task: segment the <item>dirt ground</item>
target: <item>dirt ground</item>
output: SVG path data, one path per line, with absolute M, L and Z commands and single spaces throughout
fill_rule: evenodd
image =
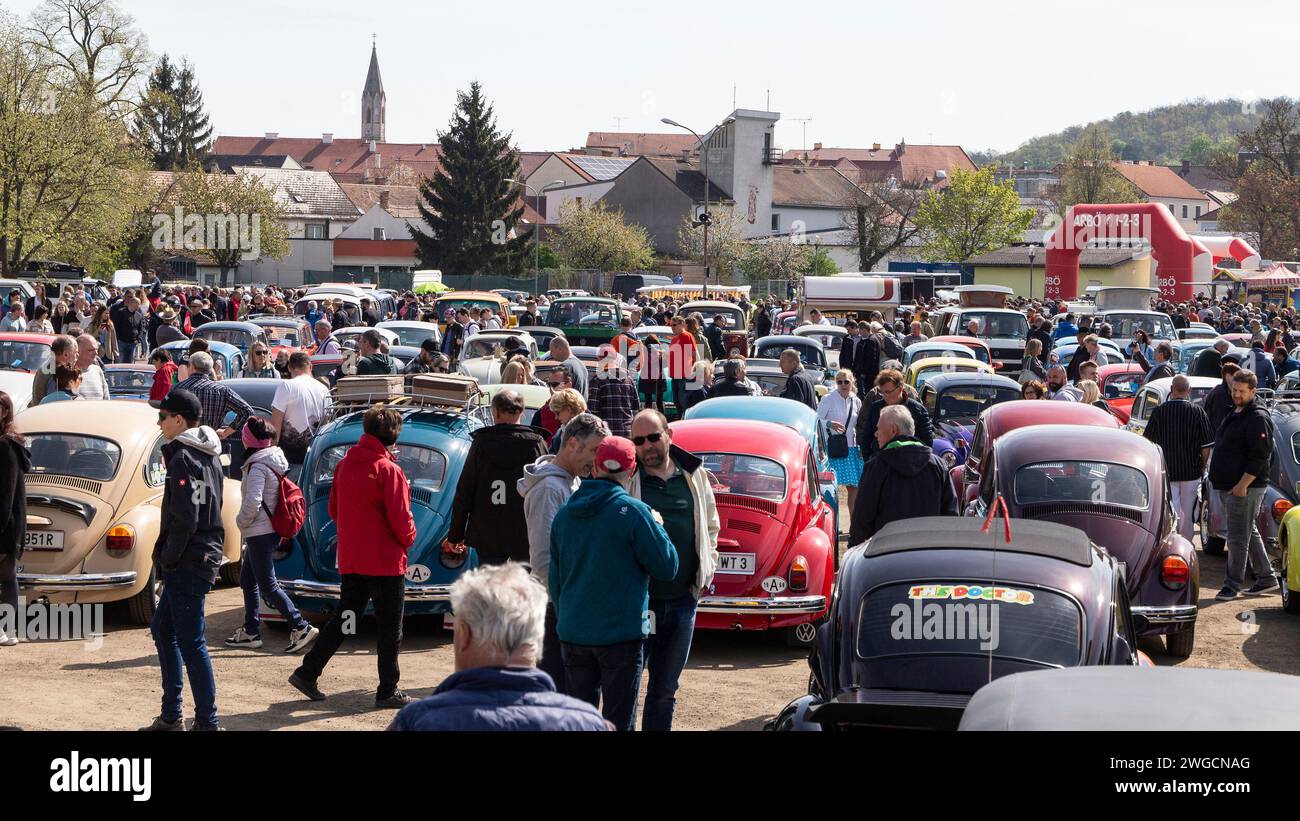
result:
M 110 607 L 103 646 L 93 652 L 78 642 L 31 642 L 0 650 L 0 724 L 30 729 L 134 729 L 159 713 L 160 681 L 149 629 L 134 626 Z M 373 709 L 373 697 L 377 680 L 373 625 L 368 620 L 336 656 L 319 683 L 330 698 L 315 704 L 304 699 L 285 682 L 299 661 L 281 652 L 288 635 L 282 627 L 263 629 L 268 645 L 260 650 L 233 650 L 220 644 L 242 621 L 242 594 L 238 588 L 220 587 L 209 596 L 207 633 L 218 686 L 218 707 L 222 723 L 231 730 L 276 729 L 383 729 L 394 713 Z M 675 723 L 677 729 L 757 730 L 789 701 L 805 693 L 809 674 L 805 653 L 760 634 L 699 631 L 681 681 Z M 1212 599 L 1223 581 L 1224 558 L 1201 557 L 1201 600 L 1195 652 L 1182 666 L 1245 669 L 1300 674 L 1300 618 L 1284 614 L 1277 594 L 1219 604 Z M 403 687 L 414 697 L 426 696 L 453 668 L 450 636 L 435 618 L 407 619 L 401 659 Z M 1159 664 L 1171 664 L 1159 641 L 1144 640 L 1142 647 Z M 186 715 L 193 716 L 187 688 Z

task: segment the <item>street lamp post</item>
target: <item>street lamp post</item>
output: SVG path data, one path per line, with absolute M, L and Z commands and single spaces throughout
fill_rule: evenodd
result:
M 1033 299 L 1032 287 L 1033 265 L 1036 252 L 1038 246 L 1034 244 L 1029 244 L 1029 288 L 1027 298 L 1032 301 Z
M 506 182 L 524 187 L 526 191 L 532 190 L 540 206 L 540 197 L 548 188 L 565 184 L 563 180 L 552 181 L 542 186 L 540 191 L 522 180 L 508 178 Z M 539 260 L 540 238 L 540 223 L 537 227 L 538 235 L 534 240 L 534 284 L 533 295 L 536 296 L 539 283 Z
M 703 291 L 702 296 L 707 299 L 707 293 L 709 269 L 708 248 L 708 230 L 712 219 L 709 210 L 709 202 L 710 188 L 708 170 L 708 150 L 699 134 L 692 129 L 669 118 L 662 118 L 661 123 L 686 130 L 694 135 L 701 146 L 702 166 L 705 184 L 704 191 L 704 210 L 701 215 L 700 221 L 704 228 L 702 257 L 705 267 Z

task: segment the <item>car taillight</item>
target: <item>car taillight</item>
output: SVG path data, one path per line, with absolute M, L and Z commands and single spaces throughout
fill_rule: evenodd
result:
M 1189 576 L 1189 567 L 1186 561 L 1178 556 L 1168 556 L 1163 560 L 1161 570 L 1161 582 L 1168 588 L 1174 590 L 1182 589 L 1187 583 Z
M 1275 501 L 1272 507 L 1272 514 L 1275 521 L 1280 522 L 1282 518 L 1293 505 L 1291 502 L 1285 499 L 1280 499 Z
M 797 555 L 792 562 L 789 573 L 789 587 L 793 590 L 806 590 L 808 586 L 808 563 L 805 557 L 801 555 Z
M 112 527 L 108 532 L 106 538 L 106 549 L 112 552 L 125 552 L 133 549 L 135 540 L 135 530 L 129 525 L 120 524 Z

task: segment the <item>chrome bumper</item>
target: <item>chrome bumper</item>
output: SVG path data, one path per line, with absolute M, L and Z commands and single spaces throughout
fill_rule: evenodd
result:
M 700 598 L 697 607 L 697 612 L 740 615 L 773 615 L 815 613 L 823 611 L 827 606 L 827 600 L 824 595 L 767 598 L 755 597 L 729 597 L 707 596 Z
M 20 589 L 42 593 L 63 592 L 83 592 L 132 588 L 136 584 L 137 574 L 134 570 L 113 573 L 54 575 L 31 573 L 21 573 L 17 576 Z
M 280 586 L 289 594 L 307 598 L 338 599 L 341 595 L 341 585 L 337 583 L 329 583 L 298 579 L 292 580 L 280 579 Z M 404 598 L 406 602 L 450 602 L 450 585 L 420 585 L 407 583 L 405 587 Z
M 1171 606 L 1135 606 L 1130 609 L 1133 614 L 1145 616 L 1149 624 L 1156 625 L 1191 623 L 1195 622 L 1197 618 L 1198 605 L 1173 605 Z

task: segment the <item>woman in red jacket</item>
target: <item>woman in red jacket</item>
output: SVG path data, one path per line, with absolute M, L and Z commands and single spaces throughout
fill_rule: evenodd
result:
M 415 700 L 399 689 L 399 657 L 404 604 L 404 577 L 407 567 L 407 552 L 416 540 L 416 529 L 409 503 L 409 485 L 390 450 L 396 444 L 403 422 L 397 410 L 375 406 L 363 416 L 363 435 L 338 464 L 327 509 L 337 528 L 337 552 L 341 586 L 339 607 L 298 669 L 289 679 L 290 684 L 314 701 L 326 698 L 315 683 L 344 639 L 344 625 L 354 626 L 369 602 L 373 602 L 378 634 L 379 687 L 376 692 L 377 708 L 399 708 Z

